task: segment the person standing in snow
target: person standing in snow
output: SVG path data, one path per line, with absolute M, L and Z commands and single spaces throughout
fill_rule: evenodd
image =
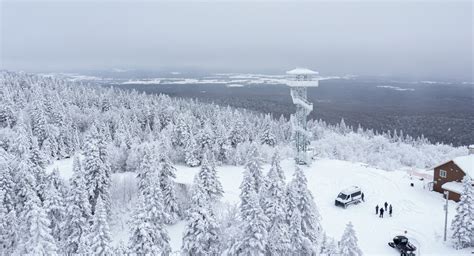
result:
M 379 207 L 377 204 L 375 208 L 376 210 L 376 214 L 377 216 L 379 211 Z
M 365 202 L 364 195 L 364 193 L 361 193 L 361 198 L 363 202 Z
M 386 201 L 384 204 L 385 211 L 387 211 L 388 203 Z
M 390 203 L 389 210 L 389 214 L 391 218 L 392 216 L 392 206 Z
M 384 208 L 380 208 L 380 216 L 378 217 L 383 218 L 384 210 Z

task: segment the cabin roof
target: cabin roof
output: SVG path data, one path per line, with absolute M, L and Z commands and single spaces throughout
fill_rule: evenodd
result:
M 291 75 L 303 75 L 316 74 L 320 74 L 316 71 L 315 71 L 305 68 L 296 68 L 292 70 L 286 72 L 286 74 Z
M 442 189 L 448 190 L 456 193 L 461 194 L 463 190 L 463 184 L 460 182 L 453 181 L 451 182 L 447 182 L 442 185 Z
M 463 170 L 465 174 L 472 178 L 474 178 L 474 156 L 473 154 L 469 154 L 471 155 L 462 156 L 454 158 L 453 161 L 457 166 Z

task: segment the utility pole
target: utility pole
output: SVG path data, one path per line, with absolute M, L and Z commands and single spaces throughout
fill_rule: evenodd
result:
M 448 212 L 448 205 L 449 195 L 449 191 L 447 190 L 446 189 L 444 193 L 446 197 L 446 203 L 444 207 L 445 213 L 445 217 L 444 234 L 444 240 L 446 243 L 447 237 L 447 228 Z

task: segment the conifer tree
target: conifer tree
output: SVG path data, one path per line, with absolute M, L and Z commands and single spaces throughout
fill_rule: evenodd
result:
M 244 169 L 243 178 L 240 187 L 239 187 L 241 191 L 240 194 L 240 201 L 241 199 L 240 206 L 240 211 L 242 217 L 251 207 L 251 199 L 250 197 L 253 191 L 255 193 L 254 178 L 247 169 Z
M 183 237 L 182 251 L 183 255 L 219 255 L 220 251 L 219 244 L 219 238 L 217 234 L 217 227 L 213 212 L 204 190 L 202 182 L 198 175 L 195 178 L 193 189 L 192 203 Z
M 163 240 L 162 234 L 163 226 L 156 225 L 152 217 L 152 213 L 148 211 L 144 194 L 143 196 L 141 193 L 138 197 L 138 201 L 131 222 L 131 230 L 130 228 L 131 235 L 129 245 L 129 249 L 131 253 L 141 255 L 168 255 L 170 252 L 170 248 L 167 240 Z
M 244 129 L 245 131 L 244 125 L 241 119 L 239 117 L 236 122 L 235 121 L 234 126 L 230 133 L 230 137 L 229 139 L 233 147 L 237 147 L 238 144 L 243 143 L 246 139 L 244 133 Z
M 216 172 L 214 159 L 212 155 L 208 150 L 203 155 L 202 163 L 200 172 L 198 173 L 199 177 L 203 184 L 203 188 L 206 195 L 209 199 L 211 203 L 219 200 L 223 195 L 223 189 Z
M 225 126 L 220 122 L 219 121 L 216 125 L 216 133 L 215 131 L 216 139 L 216 150 L 215 148 L 216 153 L 217 161 L 221 163 L 225 163 L 228 161 L 229 157 L 229 153 L 231 149 L 231 147 L 230 143 L 228 139 L 228 133 Z
M 35 176 L 32 172 L 31 165 L 30 161 L 20 160 L 15 167 L 16 171 L 15 176 L 15 185 L 14 192 L 16 196 L 15 205 L 17 212 L 21 215 L 25 208 L 26 201 L 28 200 L 29 194 L 33 192 L 38 196 L 37 189 L 37 185 Z
M 268 239 L 267 227 L 268 225 L 268 219 L 265 215 L 260 205 L 258 197 L 254 190 L 250 190 L 248 198 L 249 202 L 249 207 L 242 215 L 243 220 L 242 235 L 241 239 L 236 244 L 232 246 L 231 250 L 233 254 L 238 255 L 265 255 Z
M 184 150 L 185 154 L 185 163 L 189 166 L 194 167 L 199 165 L 200 163 L 198 155 L 199 153 L 198 146 L 194 137 L 192 133 L 191 132 L 188 139 L 186 142 Z
M 37 99 L 33 101 L 33 107 L 31 111 L 31 125 L 33 134 L 38 139 L 38 143 L 41 147 L 43 143 L 47 138 L 47 123 L 41 100 Z
M 271 255 L 286 255 L 289 253 L 290 247 L 289 228 L 286 219 L 286 211 L 287 207 L 286 202 L 286 192 L 284 179 L 282 179 L 283 173 L 279 163 L 279 158 L 277 153 L 273 156 L 272 165 L 270 171 L 268 172 L 266 185 L 262 201 L 263 201 L 263 209 L 265 214 L 269 220 L 268 234 L 269 234 L 267 246 L 267 253 Z
M 456 213 L 453 219 L 451 226 L 453 233 L 452 237 L 454 241 L 455 248 L 459 249 L 474 246 L 474 189 L 471 178 L 465 175 L 462 181 L 463 185 L 463 190 L 461 194 L 460 200 L 457 204 Z
M 289 185 L 289 196 L 288 201 L 289 207 L 295 207 L 292 209 L 299 209 L 301 216 L 301 229 L 304 235 L 313 245 L 317 246 L 318 242 L 321 237 L 322 230 L 319 222 L 320 220 L 320 216 L 317 208 L 314 202 L 313 197 L 311 193 L 307 187 L 307 181 L 305 176 L 302 170 L 298 167 L 296 167 L 293 180 Z M 290 208 L 290 212 L 292 211 Z
M 248 160 L 245 165 L 245 169 L 248 170 L 249 173 L 252 177 L 253 186 L 255 191 L 257 195 L 261 192 L 262 187 L 264 186 L 263 169 L 262 164 L 263 166 L 263 161 L 261 158 L 257 148 L 256 144 L 252 144 L 249 150 L 247 157 Z
M 43 155 L 38 146 L 38 141 L 37 143 L 36 137 L 32 137 L 31 148 L 29 152 L 29 161 L 31 171 L 36 181 L 36 189 L 41 201 L 44 201 L 46 190 L 48 185 L 47 176 L 45 172 L 45 167 L 46 161 Z
M 116 256 L 129 256 L 130 254 L 129 250 L 123 241 L 120 241 L 118 245 L 113 248 L 113 255 Z
M 109 210 L 110 194 L 109 190 L 111 184 L 110 167 L 107 161 L 105 150 L 104 139 L 99 134 L 97 128 L 92 126 L 86 138 L 84 153 L 84 162 L 83 160 L 86 182 L 86 186 L 89 190 L 89 200 L 91 207 L 91 211 L 94 215 L 97 198 L 101 197 L 105 204 L 107 211 Z
M 176 177 L 176 173 L 175 175 L 176 170 L 172 164 L 166 153 L 162 151 L 160 154 L 160 171 L 159 178 L 160 186 L 162 191 L 164 210 L 167 216 L 165 223 L 167 224 L 171 224 L 176 222 L 178 218 L 179 207 L 178 207 L 176 194 L 175 189 L 175 184 L 174 180 Z
M 289 254 L 294 255 L 311 255 L 315 254 L 315 249 L 310 240 L 304 235 L 302 231 L 301 220 L 301 215 L 300 210 L 296 209 L 293 211 L 290 210 L 289 219 L 289 227 L 290 247 Z
M 79 248 L 85 245 L 85 241 L 88 235 L 89 223 L 91 219 L 91 212 L 88 193 L 85 182 L 84 171 L 82 170 L 81 163 L 78 157 L 75 157 L 73 164 L 73 175 L 70 181 L 70 190 L 68 194 L 66 205 L 66 218 L 64 232 L 64 249 L 66 253 L 74 254 L 79 253 L 86 248 Z
M 363 255 L 361 250 L 360 249 L 357 244 L 358 240 L 356 236 L 355 231 L 351 222 L 349 222 L 346 227 L 341 239 L 340 244 L 340 248 L 341 252 L 343 255 L 352 256 L 359 256 Z
M 28 189 L 26 192 L 26 199 L 23 211 L 21 213 L 21 234 L 16 253 L 22 255 L 26 254 L 31 255 L 53 255 L 57 253 L 57 247 L 55 243 L 55 240 L 51 234 L 50 223 L 45 211 L 41 205 L 41 201 L 39 199 L 36 191 L 32 189 Z
M 268 121 L 264 124 L 262 133 L 260 139 L 260 140 L 262 144 L 266 144 L 273 147 L 274 146 L 276 145 L 276 140 L 275 136 L 272 131 L 271 127 L 271 123 Z
M 62 236 L 62 231 L 64 227 L 65 210 L 64 199 L 57 189 L 53 183 L 54 179 L 51 179 L 47 188 L 45 192 L 43 205 L 46 213 L 50 222 L 50 228 L 53 236 L 56 241 L 56 244 L 61 245 L 63 237 Z
M 157 235 L 157 240 L 156 242 L 160 248 L 163 254 L 168 254 L 171 250 L 169 243 L 170 238 L 169 237 L 167 231 L 164 227 L 164 223 L 169 219 L 168 215 L 165 211 L 165 208 L 163 204 L 163 199 L 162 192 L 160 186 L 158 173 L 154 173 L 152 177 L 152 181 L 151 185 L 150 194 L 145 198 L 146 206 L 146 210 L 149 214 L 150 220 L 152 224 Z
M 15 185 L 13 177 L 10 170 L 12 167 L 11 159 L 9 159 L 5 151 L 5 155 L 1 154 L 3 149 L 0 149 L 0 191 L 3 195 L 2 200 L 0 200 L 0 203 L 3 203 L 6 211 L 10 211 L 14 209 L 15 199 L 16 196 L 14 192 Z
M 0 188 L 0 255 L 9 255 L 13 254 L 17 241 L 17 224 L 18 226 L 15 209 L 13 207 L 9 212 L 4 200 L 5 196 L 5 191 Z
M 89 246 L 89 253 L 96 255 L 112 255 L 111 242 L 111 236 L 108 223 L 107 216 L 107 212 L 104 200 L 99 196 L 97 199 L 96 211 L 92 217 L 92 225 L 90 230 L 89 237 L 87 243 Z
M 142 155 L 141 160 L 138 165 L 137 173 L 138 183 L 138 188 L 141 193 L 146 196 L 150 193 L 149 189 L 150 189 L 151 178 L 153 174 L 159 172 L 157 163 L 156 158 L 152 156 L 152 151 L 149 145 L 145 144 L 142 149 Z
M 320 250 L 321 254 L 326 255 L 330 255 L 337 254 L 338 250 L 335 242 L 333 238 L 327 236 L 325 232 L 323 235 L 322 243 L 321 241 L 321 246 Z

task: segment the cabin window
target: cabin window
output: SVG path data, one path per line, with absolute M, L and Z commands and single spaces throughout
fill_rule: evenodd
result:
M 447 171 L 443 170 L 440 170 L 440 174 L 439 172 L 440 177 L 445 178 L 447 177 Z

